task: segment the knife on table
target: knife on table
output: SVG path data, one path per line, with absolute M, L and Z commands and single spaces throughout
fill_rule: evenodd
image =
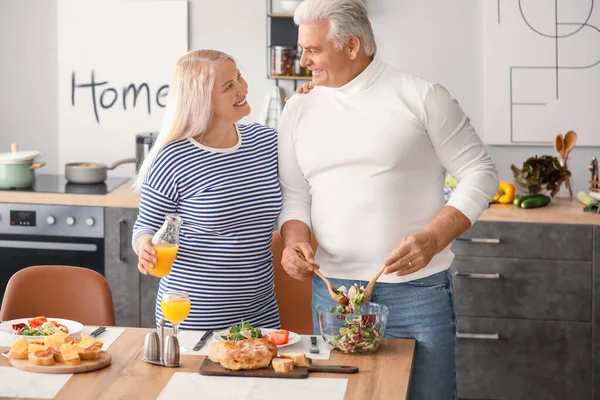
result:
M 213 330 L 210 330 L 205 332 L 197 344 L 194 346 L 193 351 L 197 351 L 201 349 L 209 338 L 213 335 Z

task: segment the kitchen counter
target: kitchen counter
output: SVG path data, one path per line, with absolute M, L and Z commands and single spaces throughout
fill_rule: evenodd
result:
M 600 225 L 600 214 L 591 212 L 583 212 L 584 206 L 575 197 L 572 199 L 571 198 L 555 198 L 549 206 L 533 209 L 522 209 L 510 204 L 505 205 L 499 204 L 493 204 L 485 211 L 479 220 L 484 221 L 511 222 L 542 223 L 575 224 L 596 225 Z
M 0 191 L 0 202 L 13 203 L 44 204 L 103 207 L 128 208 L 137 208 L 139 204 L 139 194 L 135 192 L 131 189 L 131 181 L 127 181 L 109 193 L 104 195 L 75 194 L 55 193 L 43 193 L 10 191 Z
M 547 223 L 600 225 L 600 214 L 596 213 L 582 212 L 584 206 L 574 197 L 573 199 L 563 197 L 554 199 L 550 206 L 534 209 L 521 209 L 511 204 L 507 205 L 492 204 L 479 219 L 483 221 Z M 20 192 L 0 192 L 0 202 L 17 203 L 26 203 L 47 204 L 125 208 L 137 208 L 139 204 L 139 194 L 132 191 L 130 182 L 126 182 L 108 194 L 102 195 L 64 194 Z

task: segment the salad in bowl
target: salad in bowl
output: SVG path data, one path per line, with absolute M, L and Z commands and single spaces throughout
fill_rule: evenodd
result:
M 354 284 L 347 292 L 343 286 L 338 289 L 339 294 L 347 297 L 349 301 L 346 305 L 330 302 L 320 304 L 316 306 L 320 330 L 324 340 L 336 350 L 345 353 L 354 353 L 363 354 L 377 351 L 384 336 L 390 310 L 385 306 L 377 303 L 365 302 L 364 287 Z
M 77 335 L 83 331 L 83 325 L 79 322 L 66 319 L 41 316 L 31 318 L 23 318 L 6 321 L 0 323 L 0 332 L 30 339 L 48 336 L 60 331 L 71 336 Z

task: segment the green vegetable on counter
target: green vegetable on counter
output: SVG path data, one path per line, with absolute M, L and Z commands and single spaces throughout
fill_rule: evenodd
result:
M 524 209 L 528 209 L 542 207 L 546 206 L 551 203 L 551 198 L 548 196 L 540 194 L 529 196 L 520 202 L 520 207 Z
M 513 204 L 519 207 L 520 207 L 522 202 L 525 200 L 532 198 L 536 196 L 540 196 L 537 194 L 532 194 L 528 195 L 521 195 L 514 198 Z
M 583 205 L 588 206 L 595 200 L 593 197 L 582 191 L 581 191 L 577 193 L 577 197 L 578 199 Z

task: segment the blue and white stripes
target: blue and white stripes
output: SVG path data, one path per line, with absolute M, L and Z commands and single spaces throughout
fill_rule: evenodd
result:
M 282 200 L 277 171 L 277 134 L 274 130 L 255 124 L 237 126 L 240 140 L 235 147 L 228 149 L 208 149 L 191 139 L 177 141 L 165 146 L 154 162 L 142 187 L 139 215 L 134 227 L 133 244 L 142 235 L 155 233 L 163 223 L 165 214 L 176 212 L 184 218 L 180 233 L 180 246 L 177 258 L 169 276 L 161 279 L 157 300 L 156 317 L 161 318 L 160 298 L 166 289 L 187 290 L 192 301 L 191 314 L 181 325 L 181 329 L 223 329 L 243 319 L 257 326 L 275 328 L 279 327 L 278 309 L 274 294 L 271 239 L 277 217 L 281 209 Z

